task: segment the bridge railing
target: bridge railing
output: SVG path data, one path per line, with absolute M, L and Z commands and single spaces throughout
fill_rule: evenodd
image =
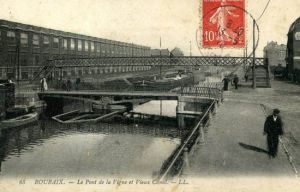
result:
M 188 87 L 182 87 L 181 90 L 181 95 L 184 96 L 191 96 L 206 97 L 212 99 L 222 99 L 223 97 L 223 92 L 221 88 L 219 87 L 212 87 L 206 86 L 208 87 L 190 86 L 186 86 Z
M 183 56 L 181 57 L 105 57 L 83 58 L 79 58 L 59 59 L 49 60 L 49 65 L 54 66 L 59 68 L 62 67 L 90 67 L 113 66 L 162 66 L 160 65 L 167 66 L 226 66 L 235 66 L 239 65 L 243 63 L 250 65 L 253 61 L 244 57 L 218 57 L 196 56 Z M 259 65 L 263 64 L 263 58 L 256 58 L 256 63 Z
M 172 155 L 170 159 L 164 164 L 161 170 L 158 180 L 162 182 L 175 175 L 180 173 L 184 167 L 184 166 L 188 166 L 188 162 L 187 155 L 193 151 L 196 143 L 203 143 L 204 141 L 204 129 L 209 125 L 211 120 L 212 114 L 216 112 L 217 108 L 218 101 L 217 100 L 213 100 L 213 101 L 202 116 L 201 118 L 192 130 L 177 149 Z

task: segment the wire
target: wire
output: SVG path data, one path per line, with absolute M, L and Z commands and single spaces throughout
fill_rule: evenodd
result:
M 258 16 L 258 20 L 257 18 L 256 21 L 260 20 L 260 19 L 264 14 L 271 0 L 269 0 L 266 5 L 263 11 L 259 17 Z

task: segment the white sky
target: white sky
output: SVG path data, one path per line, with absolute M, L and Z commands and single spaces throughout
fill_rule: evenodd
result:
M 176 46 L 180 48 L 188 55 L 190 47 L 189 42 L 192 41 L 192 55 L 201 55 L 196 43 L 196 31 L 199 27 L 201 13 L 199 12 L 200 0 L 21 0 L 0 0 L 0 8 L 1 6 L 0 18 L 8 20 L 50 28 L 122 41 L 150 46 L 153 48 L 159 48 L 159 38 L 162 37 L 162 48 L 167 48 L 171 49 Z M 260 28 L 260 43 L 257 52 L 257 56 L 262 56 L 262 50 L 266 43 L 273 40 L 279 43 L 286 43 L 286 36 L 289 26 L 296 18 L 300 16 L 300 0 L 271 0 L 268 8 L 265 14 L 258 23 Z M 264 7 L 268 0 L 247 0 L 246 4 L 246 8 L 256 18 L 260 15 Z M 237 56 L 243 52 L 243 50 L 222 49 L 218 48 L 213 50 L 201 50 L 202 53 L 207 54 L 215 53 L 224 55 L 228 53 L 233 56 Z M 252 22 L 248 17 L 248 24 L 247 24 L 249 47 L 251 47 Z

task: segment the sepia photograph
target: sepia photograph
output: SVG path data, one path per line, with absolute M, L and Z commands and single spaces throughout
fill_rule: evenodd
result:
M 202 192 L 300 191 L 299 173 L 300 167 L 300 59 L 300 0 L 152 0 L 22 0 L 0 0 L 0 192 L 60 192 L 64 191 L 81 192 L 129 192 L 142 191 Z

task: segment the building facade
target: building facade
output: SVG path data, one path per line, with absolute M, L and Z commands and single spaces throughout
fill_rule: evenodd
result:
M 184 54 L 182 50 L 180 48 L 176 47 L 170 52 L 170 56 L 173 57 L 177 57 L 184 56 Z
M 151 56 L 154 57 L 170 57 L 170 53 L 168 49 L 151 49 Z
M 270 67 L 273 68 L 278 67 L 276 66 L 286 67 L 286 59 L 285 61 L 286 55 L 286 45 L 282 44 L 277 44 L 277 42 L 271 41 L 273 42 L 268 42 L 268 43 L 264 48 L 264 57 L 267 58 L 268 58 L 268 62 Z
M 0 20 L 0 78 L 8 78 L 24 80 L 32 78 L 45 63 L 48 60 L 56 59 L 73 58 L 104 57 L 143 57 L 151 56 L 151 51 L 150 47 L 100 38 L 56 30 L 29 25 L 4 20 Z M 116 70 L 112 70 L 113 73 Z

